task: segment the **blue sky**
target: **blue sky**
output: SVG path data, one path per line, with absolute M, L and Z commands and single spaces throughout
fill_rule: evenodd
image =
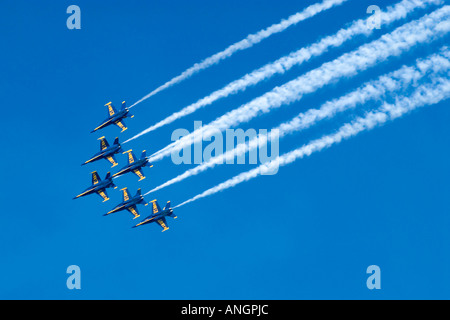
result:
M 103 179 L 110 167 L 106 161 L 80 167 L 98 148 L 97 138 L 104 135 L 111 141 L 118 135 L 122 142 L 150 125 L 262 65 L 331 34 L 353 20 L 365 17 L 368 5 L 377 4 L 382 8 L 396 1 L 351 0 L 268 39 L 133 107 L 134 119 L 127 119 L 129 130 L 123 133 L 115 126 L 94 134 L 89 133 L 107 114 L 104 104 L 110 101 L 117 105 L 124 100 L 131 104 L 187 68 L 239 40 L 303 9 L 315 1 L 221 1 L 108 1 L 42 1 L 35 3 L 8 0 L 0 3 L 1 56 L 2 128 L 0 249 L 0 299 L 370 299 L 449 298 L 449 188 L 450 137 L 448 101 L 411 114 L 280 169 L 278 175 L 261 177 L 178 209 L 178 220 L 169 220 L 170 230 L 162 233 L 156 224 L 133 229 L 131 215 L 125 212 L 102 216 L 122 200 L 120 190 L 108 190 L 111 200 L 103 204 L 97 195 L 71 200 L 91 183 L 90 173 L 96 169 Z M 224 99 L 203 110 L 125 145 L 139 153 L 145 148 L 150 154 L 169 144 L 172 130 L 184 127 L 192 132 L 194 119 L 208 123 L 220 115 L 368 41 L 358 37 L 346 45 L 235 96 Z M 242 128 L 269 129 L 299 113 L 356 88 L 360 84 L 438 50 L 450 38 L 446 37 L 390 60 L 356 76 L 324 88 L 296 103 L 246 124 Z M 222 166 L 148 196 L 145 200 L 178 203 L 254 166 L 250 165 Z M 168 158 L 145 170 L 148 179 L 138 183 L 136 176 L 128 175 L 116 180 L 118 187 L 147 191 L 191 167 L 187 165 L 175 166 Z M 280 154 L 337 129 L 354 116 L 350 113 L 280 141 Z M 66 29 L 66 8 L 73 3 L 81 7 L 81 30 Z M 66 268 L 73 264 L 81 267 L 81 290 L 66 289 Z M 381 290 L 366 289 L 366 268 L 374 264 L 381 267 Z M 373 40 L 401 23 L 374 32 Z M 149 207 L 139 207 L 142 218 L 151 213 Z M 409 19 L 421 17 L 428 9 L 414 12 Z M 125 165 L 126 156 L 118 155 L 119 165 Z M 359 115 L 373 104 L 354 112 Z

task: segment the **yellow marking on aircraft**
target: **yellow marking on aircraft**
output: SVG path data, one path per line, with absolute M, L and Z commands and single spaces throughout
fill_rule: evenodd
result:
M 86 191 L 81 194 L 77 196 L 77 198 L 82 196 L 88 193 L 90 190 Z
M 107 160 L 111 163 L 113 164 L 112 168 L 118 165 L 112 156 L 109 156 L 108 158 L 107 156 Z
M 93 158 L 86 161 L 85 164 L 92 162 L 99 159 L 100 157 L 100 155 L 94 157 Z
M 150 220 L 145 220 L 141 222 L 136 225 L 136 227 L 144 224 Z
M 134 207 L 131 207 L 128 209 L 134 216 L 133 220 L 134 219 L 135 219 L 139 217 L 140 216 L 137 212 Z
M 102 151 L 106 149 L 107 149 L 106 140 L 102 139 L 101 142 L 101 149 Z
M 140 170 L 136 169 L 132 171 L 141 179 L 138 181 L 141 181 L 145 179 L 145 177 Z
M 124 154 L 128 153 L 128 156 L 129 164 L 131 164 L 135 162 L 135 160 L 132 153 L 132 150 L 128 150 L 128 151 L 122 153 Z
M 126 188 L 122 189 L 123 193 L 123 200 L 124 202 L 129 200 L 130 197 L 129 196 L 128 190 L 129 189 Z
M 159 212 L 158 208 L 155 202 L 152 201 L 152 205 L 153 213 L 155 214 Z
M 118 176 L 122 174 L 124 174 L 122 173 L 126 171 L 126 169 L 123 170 L 117 173 L 112 176 L 113 178 Z
M 117 121 L 114 123 L 122 129 L 122 132 L 128 129 L 121 121 Z
M 158 220 L 157 221 L 157 222 L 160 226 L 164 228 L 165 229 L 161 232 L 163 232 L 169 229 L 166 225 L 162 219 Z
M 105 200 L 102 202 L 105 202 L 109 200 L 109 199 L 104 192 L 105 191 L 99 191 L 98 194 Z
M 114 110 L 111 104 L 111 102 L 110 102 L 104 106 L 107 106 L 108 107 L 109 115 L 111 116 L 115 114 Z
M 99 183 L 99 179 L 98 175 L 96 171 L 94 171 L 93 173 L 92 171 L 93 183 L 94 185 Z

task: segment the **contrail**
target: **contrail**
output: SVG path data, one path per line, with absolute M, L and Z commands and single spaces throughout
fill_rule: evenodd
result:
M 431 72 L 433 75 L 430 80 L 436 79 L 439 74 L 446 73 L 450 70 L 450 52 L 448 47 L 443 47 L 438 54 L 433 54 L 425 59 L 418 59 L 413 67 L 405 66 L 396 71 L 384 75 L 375 80 L 366 83 L 351 93 L 325 103 L 318 109 L 311 109 L 306 112 L 301 113 L 289 121 L 282 124 L 272 130 L 272 134 L 277 134 L 281 138 L 287 135 L 306 129 L 324 119 L 332 117 L 339 112 L 343 112 L 374 99 L 379 99 L 389 92 L 395 92 L 412 86 L 417 86 L 419 81 L 425 77 Z M 182 181 L 189 177 L 194 176 L 198 174 L 234 158 L 256 149 L 267 143 L 267 135 L 254 138 L 247 143 L 240 143 L 233 149 L 212 158 L 208 161 L 193 168 L 164 183 L 145 194 L 146 195 Z
M 368 22 L 371 18 L 355 20 L 348 28 L 344 28 L 340 30 L 332 36 L 328 36 L 309 46 L 296 51 L 275 61 L 255 70 L 239 79 L 232 82 L 220 89 L 160 121 L 124 142 L 126 143 L 139 137 L 171 123 L 217 101 L 218 100 L 245 90 L 250 86 L 252 86 L 277 74 L 282 74 L 286 72 L 296 65 L 300 65 L 312 58 L 317 57 L 328 51 L 331 47 L 338 47 L 347 41 L 359 35 L 363 35 L 368 36 L 373 33 L 374 29 L 368 27 Z M 398 20 L 403 19 L 417 8 L 423 8 L 430 4 L 441 4 L 443 0 L 403 0 L 395 5 L 387 8 L 386 12 L 380 12 L 379 16 L 382 25 L 385 27 Z
M 213 65 L 231 56 L 237 52 L 249 48 L 274 34 L 279 33 L 296 24 L 312 17 L 324 11 L 339 5 L 349 0 L 324 0 L 323 2 L 314 4 L 280 22 L 258 32 L 257 33 L 248 35 L 245 39 L 231 45 L 226 49 L 211 56 L 199 63 L 197 63 L 169 81 L 154 90 L 129 107 L 131 108 L 154 95 L 190 77 L 196 73 Z
M 385 123 L 390 120 L 393 120 L 413 110 L 424 106 L 436 104 L 450 98 L 450 80 L 443 78 L 439 78 L 435 83 L 429 84 L 419 88 L 410 97 L 397 97 L 395 104 L 384 103 L 382 107 L 378 110 L 369 112 L 365 117 L 360 117 L 353 121 L 342 126 L 336 133 L 325 136 L 279 157 L 267 164 L 264 164 L 252 170 L 240 174 L 186 201 L 175 207 L 176 208 L 180 207 L 186 204 L 222 191 L 257 177 L 268 168 L 276 166 L 284 166 L 304 157 L 323 150 L 341 142 L 343 140 L 348 139 L 364 131 L 372 129 Z
M 392 32 L 384 35 L 380 38 L 362 46 L 357 49 L 319 67 L 283 85 L 272 90 L 242 106 L 223 115 L 207 125 L 200 128 L 165 147 L 150 157 L 150 162 L 156 162 L 167 156 L 173 151 L 178 151 L 206 137 L 210 137 L 215 132 L 226 129 L 244 122 L 248 122 L 255 117 L 299 100 L 306 94 L 311 93 L 328 84 L 354 75 L 386 60 L 391 56 L 398 56 L 407 51 L 415 45 L 427 43 L 450 32 L 450 24 L 448 20 L 450 12 L 450 6 L 445 6 L 419 19 L 405 24 L 399 27 Z

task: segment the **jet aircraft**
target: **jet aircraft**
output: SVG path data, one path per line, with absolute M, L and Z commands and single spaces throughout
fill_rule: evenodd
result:
M 134 215 L 134 219 L 140 216 L 136 206 L 139 204 L 144 204 L 146 207 L 147 205 L 144 200 L 144 198 L 141 194 L 141 189 L 139 189 L 134 197 L 131 197 L 129 193 L 127 188 L 123 188 L 125 189 L 122 189 L 123 193 L 123 202 L 118 205 L 112 210 L 105 214 L 103 215 L 106 216 L 110 214 L 124 210 L 130 211 L 129 212 Z
M 92 174 L 92 185 L 88 188 L 82 193 L 73 199 L 75 199 L 91 194 L 96 193 L 101 197 L 103 198 L 104 202 L 108 200 L 109 200 L 109 198 L 107 194 L 106 189 L 112 187 L 117 188 L 113 182 L 112 179 L 110 172 L 108 172 L 104 180 L 101 180 L 97 172 L 95 170 Z
M 120 176 L 129 172 L 132 172 L 137 175 L 140 178 L 139 182 L 140 181 L 146 178 L 145 177 L 142 171 L 142 168 L 146 166 L 152 167 L 153 165 L 149 164 L 148 159 L 149 157 L 146 156 L 146 151 L 144 150 L 142 154 L 140 159 L 136 159 L 136 157 L 132 151 L 133 150 L 130 150 L 123 153 L 124 154 L 128 153 L 128 165 L 122 168 L 120 171 L 113 175 L 113 178 Z
M 162 232 L 163 232 L 169 229 L 168 225 L 167 227 L 166 216 L 172 217 L 176 220 L 177 216 L 173 214 L 173 209 L 170 208 L 170 202 L 169 200 L 163 210 L 161 210 L 157 202 L 157 200 L 153 200 L 152 202 L 151 200 L 153 213 L 141 222 L 135 226 L 132 227 L 135 228 L 142 225 L 147 224 L 154 222 L 158 223 L 163 229 Z
M 134 116 L 129 113 L 129 109 L 126 106 L 126 104 L 124 100 L 120 111 L 117 111 L 110 101 L 107 105 L 104 105 L 108 107 L 109 116 L 96 128 L 92 131 L 90 132 L 92 133 L 96 131 L 106 127 L 113 124 L 116 125 L 124 131 L 128 129 L 127 128 L 123 120 L 125 118 L 129 117 L 133 118 Z
M 101 151 L 97 153 L 90 159 L 84 163 L 83 162 L 82 166 L 92 162 L 97 161 L 101 159 L 105 159 L 112 163 L 112 167 L 114 167 L 118 165 L 114 156 L 116 154 L 123 151 L 119 142 L 119 138 L 116 138 L 114 142 L 113 146 L 110 146 L 105 137 L 102 137 L 97 140 L 100 140 L 100 149 Z

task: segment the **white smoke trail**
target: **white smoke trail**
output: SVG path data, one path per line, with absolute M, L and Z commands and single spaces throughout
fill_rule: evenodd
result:
M 251 120 L 255 117 L 287 104 L 300 100 L 304 94 L 311 93 L 324 86 L 345 77 L 350 77 L 375 65 L 386 60 L 391 56 L 398 56 L 407 51 L 414 46 L 421 43 L 426 43 L 444 35 L 450 31 L 450 25 L 447 21 L 450 13 L 450 6 L 445 6 L 419 19 L 408 23 L 383 36 L 379 39 L 362 46 L 357 49 L 319 67 L 283 85 L 272 90 L 242 106 L 225 114 L 209 124 L 200 128 L 163 148 L 150 157 L 150 162 L 155 162 L 167 156 L 173 151 L 178 151 L 206 137 L 210 137 L 217 129 L 223 130 Z
M 250 34 L 244 39 L 230 46 L 224 50 L 209 57 L 199 63 L 195 64 L 191 67 L 172 79 L 151 92 L 130 106 L 130 108 L 135 106 L 145 100 L 167 88 L 190 77 L 196 73 L 213 65 L 231 56 L 237 52 L 249 48 L 274 34 L 279 33 L 296 24 L 312 17 L 324 11 L 339 5 L 349 0 L 324 0 L 323 2 L 314 4 L 280 22 L 269 27 L 254 34 Z
M 450 68 L 450 52 L 448 47 L 443 47 L 438 54 L 433 54 L 425 59 L 418 59 L 413 67 L 405 66 L 398 70 L 382 76 L 376 80 L 366 83 L 354 91 L 344 96 L 325 103 L 318 109 L 311 109 L 306 112 L 301 113 L 289 121 L 282 124 L 272 130 L 273 135 L 277 133 L 280 138 L 310 127 L 320 121 L 324 119 L 333 117 L 336 113 L 348 110 L 374 99 L 378 99 L 382 97 L 388 92 L 395 92 L 413 86 L 417 86 L 419 81 L 425 77 L 431 72 L 433 74 L 430 78 L 431 80 L 435 79 L 443 72 L 447 73 Z M 182 181 L 223 163 L 234 158 L 256 149 L 267 143 L 267 135 L 254 138 L 247 143 L 240 143 L 233 149 L 212 158 L 208 161 L 193 168 L 164 183 L 145 194 L 146 195 Z
M 435 83 L 429 84 L 419 88 L 410 97 L 398 97 L 394 104 L 384 103 L 382 107 L 378 110 L 369 112 L 365 117 L 361 117 L 350 123 L 343 125 L 336 133 L 325 136 L 288 153 L 280 156 L 276 159 L 255 169 L 242 173 L 186 201 L 175 207 L 177 208 L 194 201 L 214 194 L 235 186 L 241 183 L 252 179 L 260 175 L 271 167 L 278 166 L 284 166 L 304 157 L 323 150 L 341 142 L 343 140 L 353 137 L 363 131 L 370 130 L 385 123 L 390 120 L 393 120 L 417 108 L 429 105 L 433 105 L 450 98 L 450 81 L 447 73 L 447 78 L 439 78 Z
M 248 74 L 205 97 L 160 121 L 124 142 L 126 143 L 139 137 L 171 123 L 217 101 L 218 100 L 245 90 L 249 87 L 269 78 L 277 74 L 282 74 L 286 72 L 296 65 L 300 65 L 313 57 L 317 57 L 328 51 L 332 47 L 338 47 L 347 41 L 359 35 L 363 35 L 368 36 L 373 33 L 373 29 L 368 27 L 368 22 L 370 18 L 354 21 L 348 28 L 344 28 L 340 30 L 334 35 L 326 37 L 314 44 L 291 53 Z M 443 0 L 403 0 L 395 5 L 387 8 L 386 12 L 380 12 L 379 17 L 382 25 L 385 27 L 398 20 L 403 19 L 417 8 L 423 8 L 431 4 L 441 4 Z

